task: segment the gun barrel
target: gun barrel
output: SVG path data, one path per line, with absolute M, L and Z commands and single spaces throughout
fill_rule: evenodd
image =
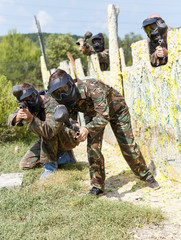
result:
M 77 138 L 80 134 L 79 128 L 73 120 L 69 120 L 69 118 L 67 122 L 64 123 L 68 126 L 66 127 L 68 127 L 73 130 L 76 134 Z

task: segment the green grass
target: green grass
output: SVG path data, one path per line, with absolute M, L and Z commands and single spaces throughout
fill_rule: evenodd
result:
M 96 239 L 100 240 L 123 239 L 127 240 L 131 238 L 132 233 L 140 226 L 151 223 L 159 224 L 163 218 L 162 213 L 158 210 L 145 207 L 139 207 L 132 204 L 119 201 L 112 201 L 101 198 L 97 198 L 87 195 L 88 189 L 84 181 L 88 179 L 88 168 L 79 163 L 75 164 L 69 164 L 60 169 L 48 180 L 40 182 L 39 177 L 43 171 L 43 169 L 25 171 L 23 187 L 11 190 L 6 189 L 0 190 L 0 239 L 17 240 L 24 239 L 33 240 L 37 239 L 48 240 L 64 240 L 68 239 L 83 240 Z M 19 161 L 35 140 L 27 142 L 10 143 L 0 146 L 0 154 L 1 158 L 0 167 L 0 174 L 10 172 L 21 172 L 18 168 Z M 19 149 L 15 154 L 14 150 L 17 145 Z

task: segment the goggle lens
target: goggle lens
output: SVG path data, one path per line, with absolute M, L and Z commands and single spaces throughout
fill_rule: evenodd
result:
M 56 99 L 57 100 L 61 101 L 63 96 L 67 96 L 71 93 L 72 89 L 72 86 L 70 82 L 67 83 L 67 84 L 62 87 L 61 87 L 52 93 L 52 97 Z

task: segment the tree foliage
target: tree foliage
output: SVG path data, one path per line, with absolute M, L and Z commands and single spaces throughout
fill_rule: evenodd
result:
M 12 93 L 12 86 L 24 82 L 28 82 L 34 85 L 36 88 L 43 87 L 40 65 L 40 48 L 37 43 L 38 37 L 36 34 L 25 35 L 21 34 L 17 34 L 15 30 L 12 31 L 6 36 L 0 38 L 0 101 L 0 139 L 12 139 L 14 137 L 20 137 L 26 136 L 26 130 L 22 128 L 9 128 L 7 124 L 8 115 L 16 110 L 17 103 Z M 60 61 L 69 60 L 67 56 L 67 52 L 71 53 L 74 59 L 81 58 L 82 63 L 85 71 L 87 68 L 87 57 L 80 52 L 76 42 L 79 36 L 75 35 L 71 36 L 70 34 L 63 35 L 61 34 L 44 34 L 44 41 L 46 56 L 47 54 L 48 69 L 57 68 L 59 65 Z M 142 39 L 141 35 L 135 35 L 132 31 L 130 34 L 126 34 L 124 38 L 119 40 L 119 47 L 123 47 L 126 63 L 128 66 L 132 64 L 131 48 L 131 44 Z M 104 34 L 105 42 L 105 49 L 109 48 L 109 38 Z M 91 41 L 89 38 L 89 42 L 91 45 Z
M 13 98 L 12 91 L 12 85 L 10 80 L 9 82 L 5 76 L 1 76 L 0 79 L 0 113 L 0 127 L 5 126 L 7 123 L 7 118 L 9 114 L 13 112 L 16 108 L 17 104 L 14 97 Z
M 6 75 L 8 79 L 10 79 L 13 85 L 17 83 L 25 82 L 29 82 L 35 85 L 35 86 L 40 85 L 42 85 L 41 77 L 40 64 L 40 50 L 35 45 L 29 38 L 24 38 L 22 34 L 17 34 L 15 30 L 14 30 L 8 33 L 8 35 L 3 37 L 2 41 L 0 43 L 0 75 Z
M 140 40 L 142 40 L 142 36 L 141 35 L 137 35 L 132 32 L 130 33 L 125 35 L 123 39 L 120 39 L 119 37 L 119 47 L 123 48 L 125 59 L 126 64 L 127 66 L 131 66 L 132 64 L 132 59 L 131 44 Z
M 1 37 L 0 42 L 0 52 L 1 56 L 0 63 L 0 74 L 5 74 L 8 78 L 12 80 L 13 84 L 16 82 L 22 82 L 26 81 L 31 83 L 42 87 L 42 84 L 40 68 L 40 50 L 37 33 L 27 34 L 17 34 L 16 31 L 11 31 L 7 36 Z M 68 60 L 66 53 L 69 51 L 75 59 L 80 57 L 86 74 L 87 68 L 87 57 L 80 52 L 76 44 L 76 40 L 82 36 L 66 34 L 67 35 L 59 34 L 42 33 L 48 65 L 48 69 L 57 68 L 59 65 L 60 61 Z M 123 48 L 124 52 L 126 65 L 128 66 L 132 65 L 131 44 L 142 39 L 141 35 L 137 35 L 132 32 L 125 35 L 123 39 L 118 38 L 119 47 Z M 105 43 L 105 48 L 108 49 L 109 47 L 109 40 L 105 33 L 104 35 Z M 87 41 L 91 44 L 91 40 Z
M 22 138 L 27 135 L 27 132 L 25 128 L 16 128 L 18 127 L 13 128 L 9 127 L 8 124 L 8 116 L 12 113 L 16 111 L 17 106 L 18 106 L 15 98 L 12 93 L 12 85 L 11 81 L 8 81 L 6 76 L 0 76 L 0 121 L 0 142 L 3 141 L 15 139 L 20 138 Z
M 76 44 L 76 40 L 73 38 L 72 38 L 70 34 L 62 35 L 58 35 L 51 34 L 46 40 L 45 46 L 45 50 L 47 57 L 48 67 L 49 69 L 56 68 L 59 66 L 60 61 L 68 60 L 67 53 L 68 52 L 70 52 L 72 55 L 74 59 L 79 58 L 81 58 L 84 70 L 87 66 L 87 57 L 80 52 L 78 47 Z

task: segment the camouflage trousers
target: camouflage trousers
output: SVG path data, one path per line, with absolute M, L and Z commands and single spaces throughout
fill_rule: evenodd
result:
M 152 175 L 151 171 L 148 168 L 139 148 L 134 139 L 131 124 L 131 119 L 128 108 L 129 107 L 125 106 L 124 110 L 119 110 L 121 111 L 116 112 L 114 116 L 110 116 L 110 121 L 111 127 L 114 133 L 117 140 L 122 153 L 126 161 L 135 175 L 139 177 L 141 180 L 145 180 L 148 177 Z M 101 152 L 102 144 L 104 130 L 103 128 L 96 136 L 92 138 L 88 135 L 87 148 L 88 156 L 90 173 L 91 183 L 92 186 L 95 186 L 104 190 L 105 186 L 105 167 L 104 158 Z
M 75 140 L 72 134 L 73 133 L 70 133 L 62 132 L 62 135 L 53 137 L 54 138 L 48 139 L 41 137 L 40 140 L 31 147 L 24 156 L 20 162 L 19 167 L 24 170 L 38 167 L 42 167 L 45 163 L 56 162 L 59 154 L 63 151 L 69 151 L 71 150 L 79 144 L 79 142 Z
M 40 140 L 32 146 L 27 152 L 21 160 L 19 165 L 20 169 L 25 170 L 32 169 L 38 167 L 42 167 L 43 165 L 44 164 L 40 162 L 40 156 L 41 144 L 41 140 Z

